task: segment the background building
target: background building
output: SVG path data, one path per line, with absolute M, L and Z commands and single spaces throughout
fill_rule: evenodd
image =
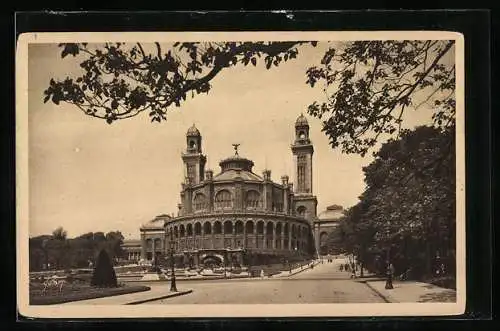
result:
M 334 204 L 327 207 L 323 212 L 319 213 L 318 218 L 314 222 L 314 227 L 319 235 L 319 252 L 321 255 L 332 254 L 338 254 L 339 252 L 335 246 L 335 243 L 329 242 L 328 241 L 331 234 L 339 225 L 340 220 L 345 216 L 343 207 L 339 205 Z M 340 238 L 334 238 L 338 240 Z

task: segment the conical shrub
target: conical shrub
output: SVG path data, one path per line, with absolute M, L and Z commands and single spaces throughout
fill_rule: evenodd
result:
M 97 260 L 93 273 L 91 281 L 91 286 L 104 287 L 117 287 L 117 281 L 116 274 L 112 265 L 111 260 L 105 249 L 102 249 L 99 254 Z

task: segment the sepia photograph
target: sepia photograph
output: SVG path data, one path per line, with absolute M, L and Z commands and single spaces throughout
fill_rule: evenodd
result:
M 17 268 L 19 314 L 35 318 L 188 317 L 420 316 L 459 315 L 465 311 L 465 213 L 464 40 L 460 33 L 440 31 L 331 32 L 224 32 L 30 33 L 19 36 L 16 58 Z

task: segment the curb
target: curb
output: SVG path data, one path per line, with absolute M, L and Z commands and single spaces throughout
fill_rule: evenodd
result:
M 166 295 L 164 295 L 157 297 L 130 302 L 125 304 L 126 305 L 135 305 L 164 299 L 169 298 L 185 295 L 192 293 L 194 291 L 191 289 L 188 290 L 175 292 L 174 293 L 170 293 Z
M 397 301 L 392 300 L 392 301 L 390 300 L 384 295 L 377 290 L 372 286 L 370 285 L 368 281 L 360 281 L 360 283 L 363 283 L 369 288 L 382 299 L 383 299 L 385 303 L 396 303 Z
M 244 279 L 253 278 L 249 276 L 236 276 L 230 277 L 210 276 L 206 276 L 208 277 L 200 278 L 180 278 L 176 277 L 176 280 L 181 281 L 196 281 L 215 280 L 219 280 L 238 279 Z M 122 279 L 123 282 L 130 283 L 143 283 L 170 282 L 172 278 L 167 278 L 169 279 L 159 280 L 152 280 L 132 279 L 130 280 Z

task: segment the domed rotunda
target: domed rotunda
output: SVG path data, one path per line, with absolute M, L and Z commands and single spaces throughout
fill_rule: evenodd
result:
M 309 138 L 309 127 L 305 118 L 302 114 L 297 120 L 295 126 L 295 140 L 291 147 L 296 171 L 295 188 L 287 175 L 281 176 L 281 183 L 272 182 L 270 170 L 264 170 L 260 175 L 254 172 L 254 161 L 239 155 L 238 144 L 233 144 L 235 153 L 219 162 L 220 169 L 217 173 L 205 168 L 206 158 L 202 150 L 202 135 L 194 125 L 188 129 L 186 136 L 186 147 L 182 155 L 185 177 L 181 190 L 177 216 L 161 215 L 141 228 L 141 258 L 148 260 L 157 259 L 161 261 L 168 257 L 169 250 L 172 245 L 176 258 L 176 264 L 200 268 L 226 265 L 246 267 L 250 265 L 278 263 L 309 259 L 317 252 L 318 241 L 313 234 L 314 223 L 316 219 L 317 198 L 312 192 L 312 163 L 313 147 Z

